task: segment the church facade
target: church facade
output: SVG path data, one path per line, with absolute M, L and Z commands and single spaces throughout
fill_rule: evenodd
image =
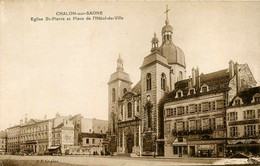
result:
M 149 54 L 145 56 L 142 65 L 140 66 L 141 78 L 139 82 L 132 88 L 132 83 L 129 76 L 124 70 L 123 65 L 123 61 L 119 55 L 117 62 L 117 67 L 116 72 L 112 74 L 108 83 L 109 114 L 108 131 L 109 147 L 110 151 L 119 154 L 146 155 L 154 155 L 170 157 L 226 157 L 230 154 L 242 150 L 241 147 L 249 147 L 246 152 L 258 152 L 260 134 L 255 131 L 260 131 L 259 120 L 255 118 L 260 116 L 259 104 L 259 88 L 254 88 L 257 83 L 248 65 L 235 63 L 231 60 L 225 69 L 206 74 L 200 73 L 198 67 L 192 70 L 192 76 L 186 79 L 186 69 L 185 56 L 182 50 L 172 42 L 173 34 L 173 29 L 168 20 L 168 10 L 167 8 L 165 25 L 161 31 L 161 37 L 162 41 L 159 46 L 159 40 L 155 34 L 151 41 L 152 47 Z M 241 104 L 244 93 L 250 91 L 258 89 L 258 91 L 252 94 L 249 102 L 245 104 L 234 105 L 234 99 L 241 97 Z M 248 99 L 248 94 L 244 98 Z M 237 143 L 244 146 L 237 145 Z
M 166 93 L 173 90 L 176 82 L 182 80 L 186 77 L 186 69 L 185 56 L 182 50 L 172 42 L 173 34 L 173 29 L 169 22 L 167 8 L 166 13 L 166 17 L 165 26 L 162 28 L 161 33 L 162 42 L 159 47 L 159 40 L 155 33 L 152 39 L 152 47 L 149 55 L 145 56 L 141 68 L 141 79 L 132 89 L 132 83 L 128 74 L 124 70 L 123 65 L 123 61 L 120 56 L 117 61 L 117 67 L 116 72 L 112 74 L 108 83 L 109 105 L 109 123 L 108 132 L 110 144 L 110 150 L 119 153 L 131 153 L 149 155 L 155 154 L 158 155 L 163 155 L 164 151 L 164 144 L 163 140 L 164 134 L 164 123 L 163 110 L 159 109 L 161 99 L 165 96 Z

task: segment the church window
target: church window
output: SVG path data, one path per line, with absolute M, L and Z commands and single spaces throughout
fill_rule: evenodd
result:
M 166 87 L 166 77 L 164 73 L 162 73 L 161 78 L 161 89 L 165 91 Z
M 146 76 L 146 77 L 147 91 L 151 90 L 151 73 L 148 73 Z
M 124 94 L 128 91 L 127 90 L 125 87 L 123 90 L 123 94 Z
M 132 103 L 129 102 L 127 106 L 128 106 L 128 118 L 131 118 L 132 116 Z
M 139 100 L 137 100 L 137 112 L 139 112 Z
M 112 92 L 112 102 L 115 102 L 115 89 L 113 87 Z
M 169 34 L 167 34 L 167 40 L 169 40 Z
M 146 106 L 147 114 L 148 128 L 151 128 L 152 126 L 152 106 L 153 105 L 149 104 Z
M 179 80 L 182 80 L 183 78 L 183 74 L 180 70 L 179 75 Z

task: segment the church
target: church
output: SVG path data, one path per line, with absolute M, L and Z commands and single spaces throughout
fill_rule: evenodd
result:
M 236 140 L 246 138 L 253 143 L 255 147 L 259 147 L 260 143 L 259 134 L 255 131 L 260 131 L 260 101 L 258 91 L 251 95 L 252 100 L 251 104 L 255 106 L 249 114 L 254 114 L 258 111 L 258 116 L 246 116 L 234 119 L 239 122 L 230 122 L 230 116 L 238 115 L 237 110 L 240 109 L 244 111 L 240 103 L 235 110 L 232 104 L 235 97 L 253 90 L 257 83 L 248 65 L 235 63 L 231 60 L 225 69 L 206 74 L 198 72 L 200 68 L 192 69 L 192 77 L 186 78 L 186 69 L 185 56 L 181 48 L 177 47 L 172 41 L 173 35 L 173 29 L 169 22 L 168 15 L 168 8 L 166 8 L 166 20 L 161 32 L 161 45 L 155 33 L 151 41 L 152 45 L 149 55 L 145 56 L 142 65 L 140 66 L 141 74 L 141 78 L 139 82 L 132 87 L 132 83 L 129 75 L 124 70 L 123 65 L 123 61 L 119 55 L 117 62 L 116 72 L 112 74 L 108 83 L 108 104 L 109 108 L 108 121 L 108 131 L 109 147 L 110 151 L 119 154 L 144 155 L 152 155 L 170 157 L 228 157 L 228 151 L 232 152 L 241 150 L 240 148 L 234 149 Z M 245 134 L 237 135 L 238 131 Z M 243 126 L 236 126 L 241 123 Z M 231 111 L 227 115 L 227 110 Z
M 108 83 L 109 103 L 109 125 L 108 132 L 110 144 L 110 150 L 119 153 L 131 153 L 147 155 L 163 155 L 164 151 L 164 144 L 163 139 L 164 135 L 163 131 L 164 129 L 163 110 L 159 111 L 159 103 L 166 93 L 173 90 L 176 82 L 182 80 L 186 77 L 186 69 L 185 56 L 181 48 L 177 47 L 172 41 L 173 35 L 173 27 L 170 25 L 168 17 L 168 9 L 166 9 L 166 17 L 165 26 L 162 27 L 161 34 L 162 43 L 159 45 L 159 40 L 155 34 L 151 41 L 152 43 L 152 47 L 149 54 L 144 58 L 141 68 L 141 79 L 132 89 L 132 83 L 128 74 L 124 70 L 123 65 L 123 61 L 119 55 L 117 62 L 116 72 L 112 74 Z

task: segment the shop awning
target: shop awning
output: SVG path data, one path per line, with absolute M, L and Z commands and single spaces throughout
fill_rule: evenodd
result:
M 49 150 L 54 150 L 59 148 L 61 146 L 52 146 L 47 149 Z

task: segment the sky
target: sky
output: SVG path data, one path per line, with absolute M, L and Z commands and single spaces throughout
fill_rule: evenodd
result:
M 228 63 L 231 59 L 235 62 L 248 64 L 257 82 L 260 83 L 260 20 L 260 2 L 254 2 L 88 2 L 80 1 L 76 2 L 40 1 L 36 3 L 30 2 L 0 2 L 1 9 L 0 22 L 0 131 L 19 123 L 20 119 L 29 118 L 43 119 L 46 114 L 48 118 L 53 118 L 57 112 L 62 115 L 70 115 L 81 114 L 87 118 L 108 119 L 108 81 L 112 73 L 116 71 L 116 61 L 120 53 L 124 63 L 124 70 L 129 74 L 134 86 L 140 78 L 140 67 L 145 56 L 149 55 L 151 47 L 151 40 L 155 32 L 161 42 L 161 29 L 165 24 L 165 17 L 166 3 L 170 7 L 169 20 L 174 32 L 173 37 L 174 44 L 181 48 L 185 55 L 187 67 L 187 76 L 191 75 L 191 67 L 200 67 L 200 72 L 208 73 L 223 69 L 228 68 Z M 57 16 L 55 12 L 85 12 L 87 11 L 102 11 L 104 16 L 122 16 L 123 20 L 48 21 L 33 22 L 30 18 L 61 17 L 66 18 L 71 16 Z

